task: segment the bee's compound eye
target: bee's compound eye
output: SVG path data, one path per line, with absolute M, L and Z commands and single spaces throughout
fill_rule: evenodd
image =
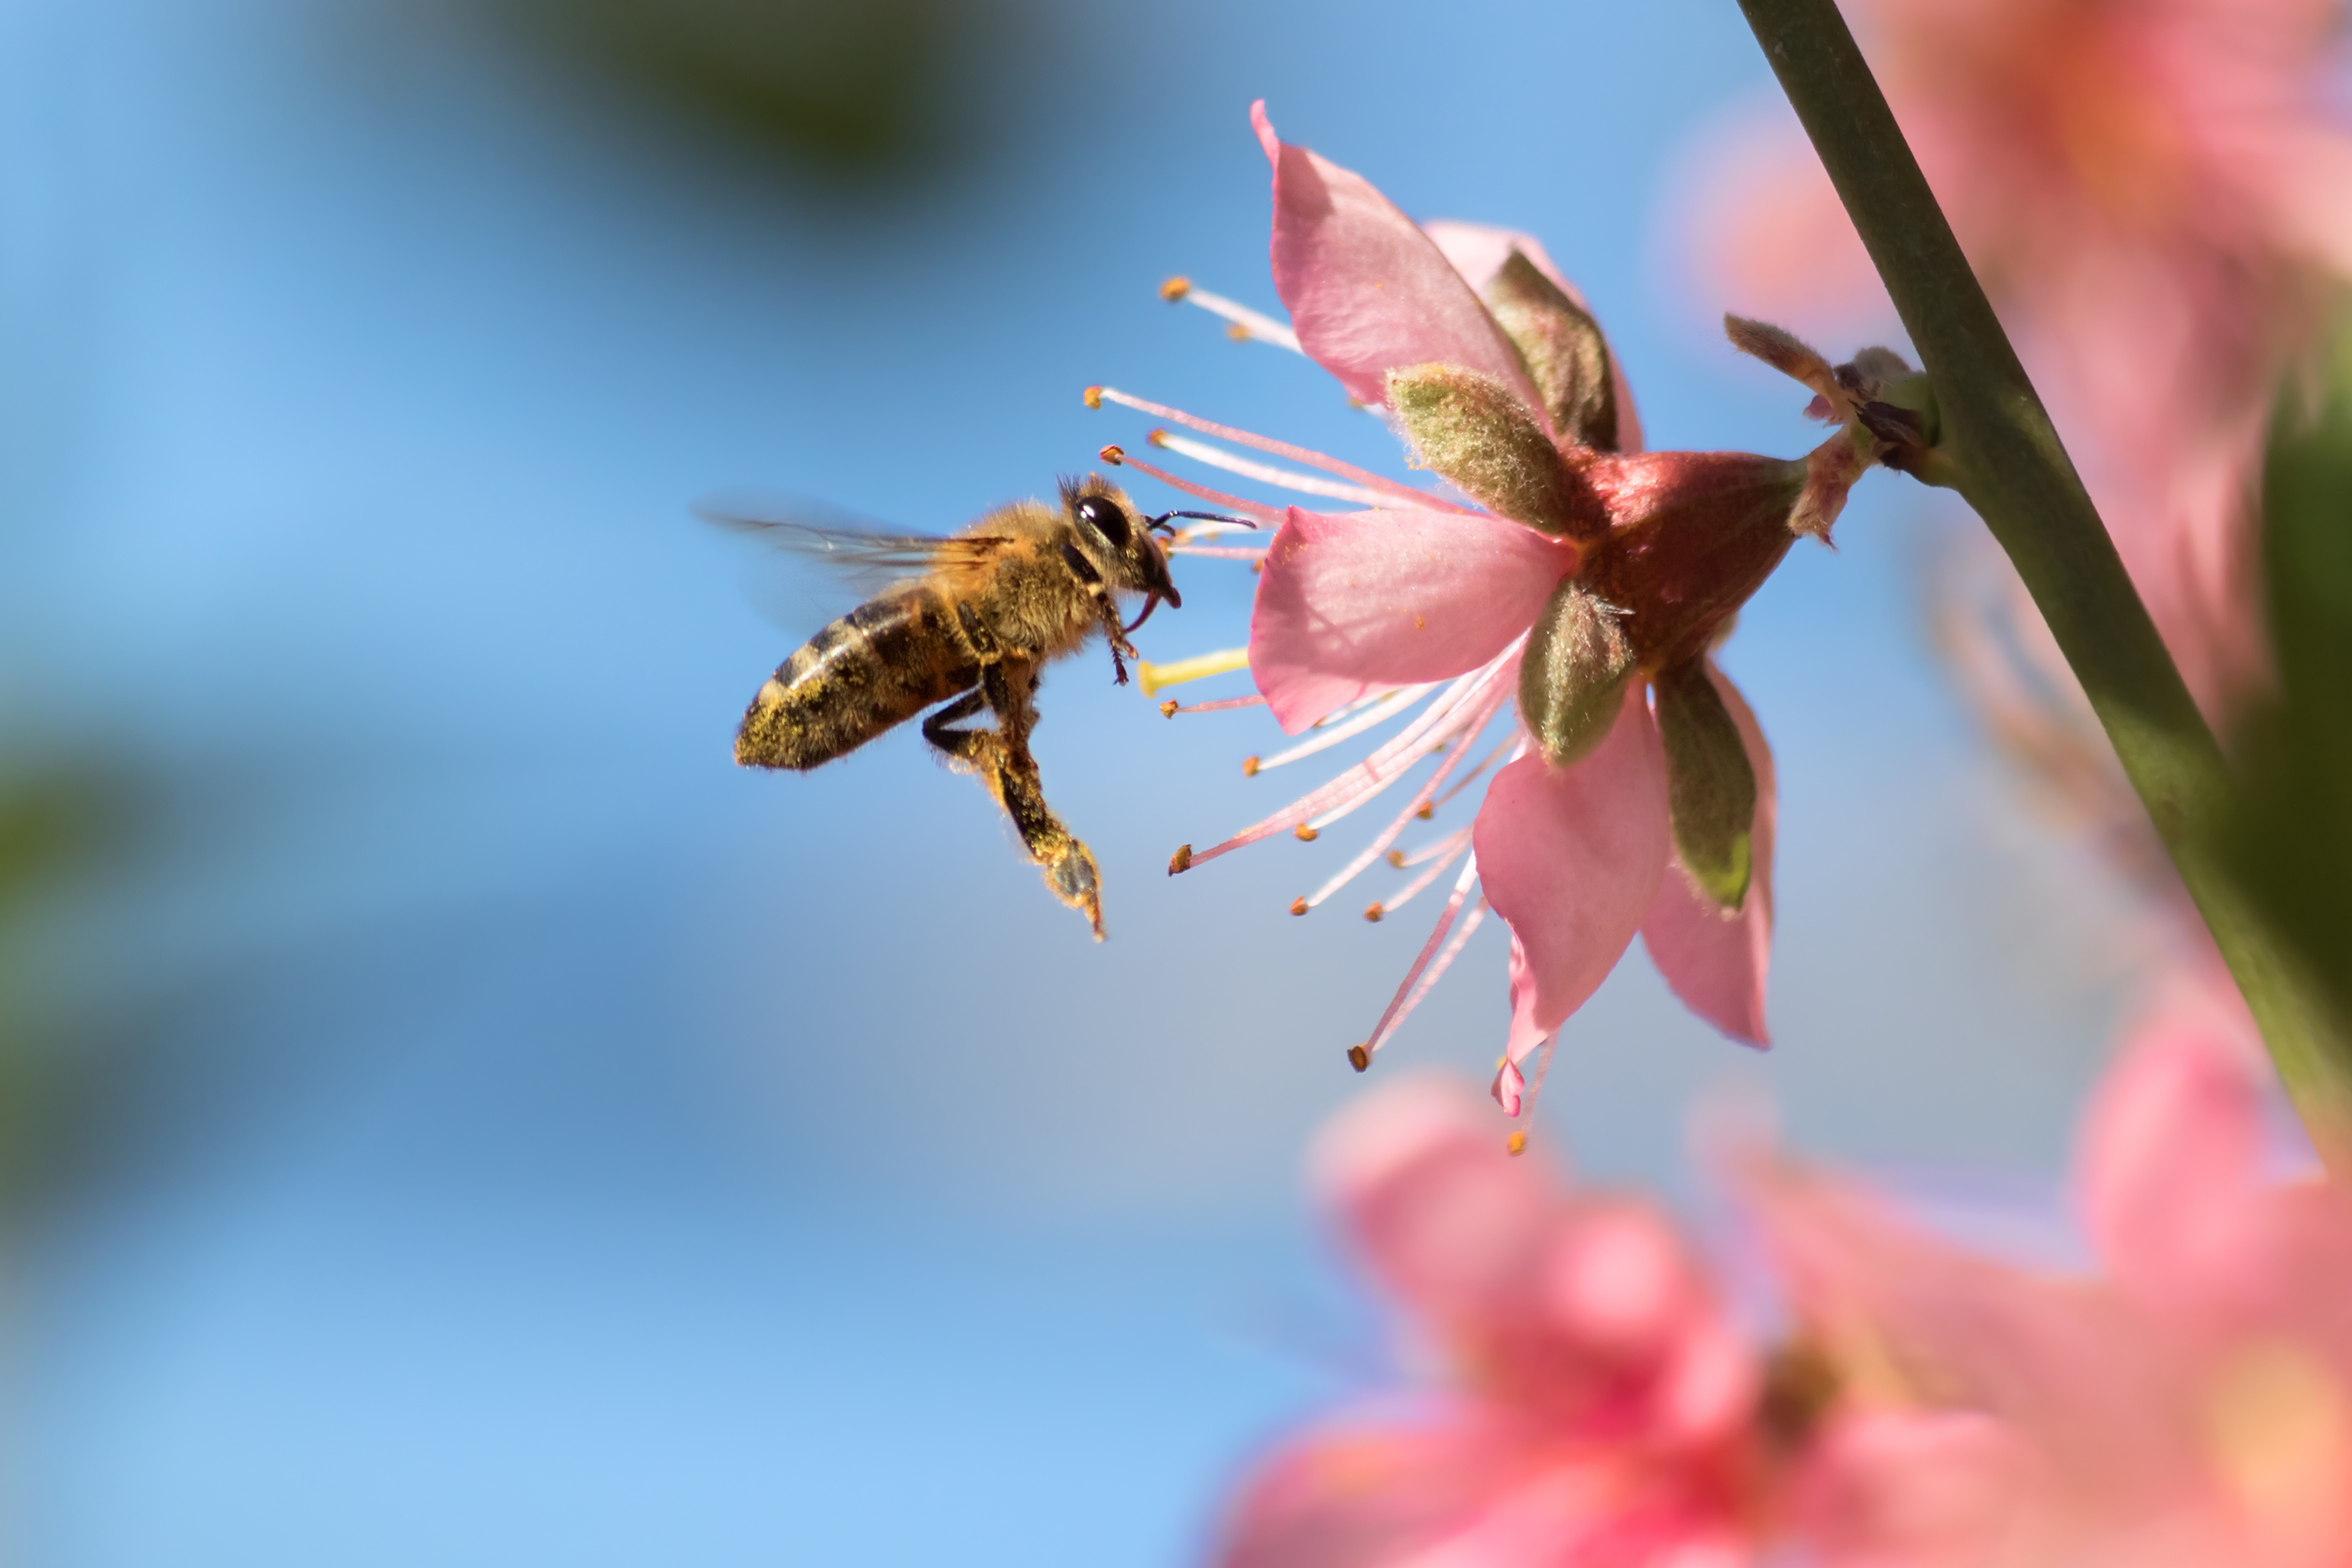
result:
M 1130 528 L 1124 511 L 1117 502 L 1105 497 L 1090 496 L 1078 500 L 1075 510 L 1079 519 L 1101 536 L 1115 549 L 1125 549 L 1130 538 Z

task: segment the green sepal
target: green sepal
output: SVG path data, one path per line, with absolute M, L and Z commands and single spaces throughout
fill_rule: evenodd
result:
M 1757 779 L 1739 731 L 1701 659 L 1692 659 L 1659 673 L 1654 681 L 1656 717 L 1666 762 L 1668 795 L 1675 841 L 1683 864 L 1706 895 L 1725 910 L 1736 911 L 1743 903 L 1752 875 L 1752 832 L 1758 800 Z
M 1596 532 L 1606 521 L 1580 479 L 1570 473 L 1532 411 L 1503 383 L 1476 372 L 1441 363 L 1390 370 L 1387 378 L 1387 402 L 1411 446 L 1415 461 L 1444 477 L 1492 511 L 1550 533 L 1582 536 Z
M 1490 312 L 1512 342 L 1544 402 L 1544 408 L 1561 443 L 1604 452 L 1619 449 L 1618 418 L 1610 356 L 1605 337 L 1594 319 L 1516 248 L 1483 293 Z
M 1636 658 L 1624 629 L 1622 614 L 1572 577 L 1561 582 L 1532 628 L 1521 664 L 1519 699 L 1522 717 L 1548 763 L 1563 767 L 1589 754 L 1609 732 L 1622 704 L 1622 693 L 1636 667 Z

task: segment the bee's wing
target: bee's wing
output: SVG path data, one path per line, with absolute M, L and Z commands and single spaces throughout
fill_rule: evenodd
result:
M 819 562 L 863 579 L 883 579 L 923 573 L 938 566 L 979 563 L 1010 542 L 1003 536 L 903 534 L 881 531 L 866 519 L 821 503 L 795 498 L 728 492 L 702 499 L 693 508 L 697 515 L 721 527 L 754 536 L 791 554 Z

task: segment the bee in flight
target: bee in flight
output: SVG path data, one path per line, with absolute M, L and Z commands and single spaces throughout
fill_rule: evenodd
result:
M 1002 806 L 1055 896 L 1087 917 L 1097 942 L 1103 937 L 1098 870 L 1089 849 L 1062 825 L 1046 803 L 1028 740 L 1039 718 L 1033 700 L 1043 665 L 1076 651 L 1099 631 L 1108 641 L 1117 682 L 1127 683 L 1126 658 L 1138 657 L 1129 637 L 1162 601 L 1181 607 L 1160 538 L 1177 519 L 1212 516 L 1182 511 L 1145 518 L 1117 486 L 1092 476 L 1061 483 L 1058 507 L 1028 499 L 994 509 L 954 536 L 893 536 L 708 511 L 719 521 L 757 528 L 788 549 L 852 569 L 902 572 L 907 577 L 824 628 L 782 663 L 751 700 L 735 740 L 740 764 L 804 772 L 845 754 L 935 704 L 946 703 L 922 721 L 923 738 L 953 763 L 978 775 Z M 1141 614 L 1125 623 L 1118 595 L 1145 595 Z M 994 728 L 962 727 L 985 709 L 994 717 Z

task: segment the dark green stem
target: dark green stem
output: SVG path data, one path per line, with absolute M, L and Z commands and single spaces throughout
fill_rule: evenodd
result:
M 2078 679 L 2256 1017 L 2290 1093 L 2324 1151 L 2352 1146 L 2352 1042 L 2287 943 L 2264 921 L 2224 862 L 2215 839 L 2231 807 L 2233 783 L 2226 763 L 2138 596 L 2095 510 L 1833 0 L 1739 0 L 1744 12 L 1869 251 L 1932 381 L 1958 487 L 2007 552 Z

